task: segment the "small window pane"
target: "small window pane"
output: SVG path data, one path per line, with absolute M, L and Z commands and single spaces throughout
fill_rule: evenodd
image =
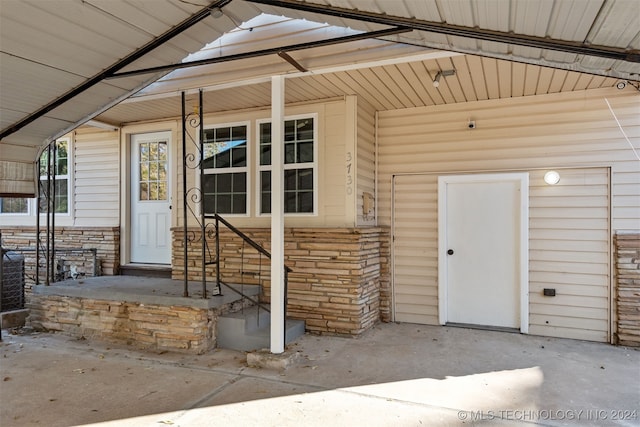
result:
M 261 196 L 261 213 L 271 213 L 271 193 L 269 192 L 263 192 Z
M 231 129 L 227 127 L 223 128 L 220 128 L 216 129 L 215 137 L 218 142 L 230 141 L 231 139 Z
M 158 183 L 156 182 L 150 182 L 149 185 L 149 199 L 152 200 L 158 200 Z
M 159 182 L 158 185 L 158 200 L 167 200 L 167 183 L 165 182 Z
M 145 200 L 149 200 L 149 187 L 147 182 L 141 182 L 140 185 L 139 200 L 143 201 Z
M 269 171 L 262 171 L 261 174 L 261 190 L 264 191 L 271 191 L 271 172 Z
M 202 185 L 202 189 L 205 194 L 210 194 L 215 192 L 216 178 L 217 175 L 204 175 Z
M 294 141 L 295 139 L 295 121 L 285 121 L 284 132 L 284 141 Z
M 285 170 L 284 173 L 284 186 L 285 190 L 295 190 L 297 186 L 297 170 L 293 169 L 295 170 Z
M 239 195 L 234 195 L 232 198 L 232 213 L 237 214 L 241 214 L 245 213 L 246 209 L 246 194 L 237 194 Z
M 313 162 L 313 142 L 304 142 L 298 144 L 298 157 L 297 162 L 302 163 Z
M 149 145 L 149 160 L 152 161 L 156 161 L 158 158 L 158 143 L 156 142 L 151 142 Z
M 154 181 L 158 180 L 159 175 L 158 174 L 158 163 L 154 162 L 153 162 L 149 164 L 149 179 Z
M 233 157 L 232 166 L 235 167 L 242 167 L 246 166 L 246 146 L 242 146 L 234 148 L 232 153 Z
M 220 153 L 215 156 L 215 162 L 214 167 L 217 168 L 228 168 L 230 165 L 230 152 L 231 151 L 227 150 L 225 151 Z
M 158 159 L 162 161 L 166 161 L 167 159 L 167 143 L 165 142 L 160 142 L 159 145 L 159 150 Z
M 297 123 L 297 140 L 313 140 L 313 118 L 298 120 Z
M 246 132 L 246 126 L 237 126 L 232 128 L 232 138 L 230 138 L 234 141 L 246 141 L 247 137 Z
M 260 164 L 263 165 L 270 165 L 271 163 L 271 145 L 264 145 L 260 147 Z
M 297 205 L 296 200 L 296 193 L 294 192 L 286 192 L 285 190 L 284 197 L 284 212 L 287 213 L 295 213 Z
M 163 161 L 164 162 L 160 162 L 158 166 L 160 168 L 158 169 L 159 175 L 159 180 L 164 181 L 167 179 L 167 163 Z
M 234 193 L 242 192 L 246 192 L 246 174 L 242 173 L 234 173 L 232 177 L 233 181 L 233 185 L 232 189 Z
M 141 143 L 139 148 L 140 156 L 139 156 L 141 161 L 148 161 L 149 159 L 149 144 L 147 143 Z
M 296 163 L 296 144 L 294 143 L 287 143 L 289 144 L 285 144 L 285 164 L 289 164 Z
M 216 198 L 216 212 L 219 213 L 232 213 L 231 206 L 231 195 L 225 194 L 219 194 Z
M 297 189 L 302 190 L 313 190 L 313 169 L 304 169 L 298 171 L 298 178 Z
M 298 212 L 313 212 L 313 191 L 307 191 L 298 193 Z
M 217 180 L 216 187 L 216 192 L 221 193 L 226 193 L 231 191 L 231 184 L 232 174 L 216 174 Z
M 271 123 L 263 123 L 261 124 L 260 125 L 260 143 L 262 144 L 266 144 L 271 142 Z

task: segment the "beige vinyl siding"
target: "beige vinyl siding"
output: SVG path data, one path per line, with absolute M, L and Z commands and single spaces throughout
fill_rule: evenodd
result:
M 335 99 L 324 102 L 285 106 L 285 116 L 301 117 L 306 115 L 316 117 L 317 137 L 317 215 L 303 214 L 285 215 L 285 227 L 309 227 L 342 226 L 353 227 L 355 223 L 354 207 L 349 209 L 348 199 L 354 200 L 354 196 L 346 197 L 346 171 L 345 164 L 346 154 L 349 150 L 355 157 L 356 141 L 356 106 L 355 97 L 348 97 L 344 99 Z M 243 122 L 248 122 L 250 136 L 248 178 L 249 204 L 248 215 L 227 216 L 233 225 L 239 227 L 269 227 L 271 223 L 270 215 L 258 215 L 259 190 L 258 151 L 257 144 L 259 122 L 270 118 L 270 109 L 251 109 L 204 116 L 205 126 L 212 126 Z M 135 124 L 122 129 L 123 134 L 137 133 L 139 128 L 149 132 L 166 129 L 169 123 Z M 181 131 L 179 129 L 176 135 L 176 180 L 182 179 Z M 174 211 L 174 224 L 182 225 L 182 189 L 179 181 L 175 191 L 178 206 Z M 200 172 L 197 168 L 188 170 L 187 189 L 197 186 L 196 175 Z M 187 144 L 187 151 L 195 154 L 196 145 L 189 140 Z M 196 225 L 195 218 L 190 217 L 190 225 Z M 355 177 L 355 165 L 353 171 Z
M 82 226 L 119 226 L 120 201 L 119 132 L 115 131 L 106 131 L 96 132 L 78 131 L 75 138 L 74 153 L 74 186 L 75 192 L 73 196 L 75 221 L 73 225 Z
M 586 169 L 559 169 L 561 180 L 557 185 L 546 185 L 543 180 L 544 170 L 530 171 L 530 197 L 529 276 L 530 334 L 583 339 L 594 341 L 607 341 L 609 334 L 610 233 L 609 228 L 609 168 L 590 168 Z M 556 297 L 543 297 L 543 288 L 555 288 Z
M 362 226 L 371 225 L 375 224 L 375 213 L 365 216 L 363 209 L 363 193 L 368 193 L 375 197 L 375 109 L 363 99 L 359 97 L 357 109 L 357 182 L 356 203 L 357 225 Z
M 438 234 L 437 215 L 437 175 L 401 175 L 394 178 L 393 270 L 394 276 L 394 313 L 396 321 L 438 325 L 438 247 L 437 238 Z
M 437 312 L 433 313 L 436 295 L 436 267 L 427 268 L 429 261 L 419 264 L 418 273 L 401 271 L 404 262 L 414 266 L 418 264 L 401 260 L 403 254 L 411 255 L 428 249 L 425 242 L 411 236 L 412 222 L 421 221 L 423 229 L 413 228 L 416 234 L 436 232 L 437 203 L 423 211 L 424 197 L 433 191 L 437 174 L 496 171 L 531 171 L 531 204 L 530 315 L 531 333 L 604 341 L 609 332 L 610 258 L 610 222 L 613 229 L 638 229 L 640 222 L 640 163 L 620 131 L 604 100 L 606 96 L 627 135 L 636 143 L 640 134 L 640 99 L 635 92 L 599 89 L 575 93 L 559 94 L 380 112 L 378 125 L 379 141 L 379 224 L 394 227 L 394 276 L 396 316 L 404 316 L 402 301 L 432 295 L 432 299 L 424 303 L 423 322 L 437 324 Z M 571 197 L 541 198 L 543 173 L 552 167 L 568 174 L 559 189 L 572 177 Z M 396 193 L 413 178 L 413 188 L 407 191 L 408 200 L 402 202 L 400 192 L 393 198 L 391 185 L 393 174 L 431 174 L 396 177 Z M 404 295 L 403 286 L 412 286 L 415 281 L 428 288 Z M 556 287 L 558 294 L 555 298 L 541 297 L 542 287 Z M 436 237 L 434 233 L 432 254 L 428 252 L 422 260 L 435 259 Z M 398 216 L 403 203 L 409 217 L 413 211 L 414 219 Z M 477 129 L 469 130 L 466 124 L 469 118 L 476 120 Z M 554 260 L 544 247 L 556 247 Z M 417 246 L 403 239 L 402 232 L 415 241 Z M 402 285 L 403 276 L 415 276 Z M 392 224 L 392 199 L 396 221 Z M 612 214 L 609 220 L 609 203 Z

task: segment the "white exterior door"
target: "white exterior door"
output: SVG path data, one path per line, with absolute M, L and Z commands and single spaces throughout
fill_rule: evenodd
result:
M 528 273 L 527 269 L 528 249 L 528 174 L 484 174 L 480 175 L 448 176 L 439 178 L 439 296 L 440 322 L 511 328 L 516 328 L 526 333 L 528 326 Z
M 132 135 L 131 142 L 131 215 L 130 233 L 131 249 L 131 263 L 171 264 L 171 236 L 170 232 L 171 220 L 170 179 L 169 175 L 170 165 L 170 132 L 164 132 Z

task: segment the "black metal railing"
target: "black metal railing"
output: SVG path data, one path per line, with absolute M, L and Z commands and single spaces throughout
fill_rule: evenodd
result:
M 197 98 L 191 100 L 191 108 L 187 108 L 187 97 L 185 92 L 181 93 L 182 107 L 182 183 L 183 200 L 182 212 L 184 283 L 183 297 L 189 297 L 189 261 L 190 253 L 200 249 L 200 274 L 202 281 L 202 298 L 208 298 L 207 281 L 212 265 L 215 269 L 215 279 L 218 296 L 222 294 L 222 286 L 240 295 L 270 313 L 270 310 L 258 301 L 245 294 L 244 289 L 245 279 L 250 272 L 245 272 L 245 247 L 249 246 L 259 253 L 257 264 L 259 270 L 257 282 L 262 290 L 262 258 L 271 259 L 271 254 L 262 246 L 232 225 L 218 214 L 205 214 L 205 195 L 199 186 L 190 187 L 187 182 L 190 170 L 196 177 L 198 173 L 200 185 L 204 182 L 204 169 L 205 147 L 203 90 L 199 89 Z M 240 291 L 224 282 L 222 275 L 222 271 L 229 272 L 233 269 L 232 263 L 227 260 L 222 262 L 222 252 L 230 253 L 229 249 L 222 249 L 220 243 L 220 230 L 221 224 L 242 240 L 240 267 L 235 276 L 240 285 Z M 282 326 L 286 335 L 286 320 L 288 285 L 288 273 L 292 270 L 284 265 L 284 320 Z M 198 225 L 198 231 L 189 228 L 189 223 Z M 234 277 L 232 272 L 228 277 Z
M 262 278 L 262 256 L 270 260 L 271 256 L 270 252 L 257 242 L 234 226 L 218 214 L 205 214 L 205 220 L 213 220 L 213 235 L 215 251 L 209 250 L 209 246 L 206 238 L 203 238 L 203 244 L 207 247 L 206 251 L 207 257 L 203 264 L 206 265 L 214 265 L 216 274 L 216 286 L 218 290 L 218 294 L 222 294 L 221 286 L 225 286 L 225 288 L 237 293 L 246 298 L 261 308 L 270 313 L 270 310 L 258 300 L 257 301 L 246 295 L 243 288 L 245 284 L 245 277 L 252 273 L 246 269 L 247 262 L 256 259 L 245 258 L 245 247 L 247 245 L 256 251 L 259 256 L 257 260 L 254 264 L 258 266 L 257 282 L 262 290 Z M 240 267 L 238 274 L 241 290 L 238 290 L 222 280 L 221 275 L 222 252 L 220 244 L 220 230 L 222 224 L 230 231 L 242 240 L 242 246 L 240 250 Z M 284 267 L 284 317 L 283 328 L 286 333 L 286 321 L 288 296 L 288 274 L 293 270 L 285 264 Z M 206 280 L 206 276 L 202 277 Z

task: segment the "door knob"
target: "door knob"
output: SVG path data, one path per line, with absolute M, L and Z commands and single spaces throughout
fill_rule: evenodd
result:
M 448 255 L 452 255 L 454 254 L 454 250 L 453 249 L 449 249 L 447 252 Z

